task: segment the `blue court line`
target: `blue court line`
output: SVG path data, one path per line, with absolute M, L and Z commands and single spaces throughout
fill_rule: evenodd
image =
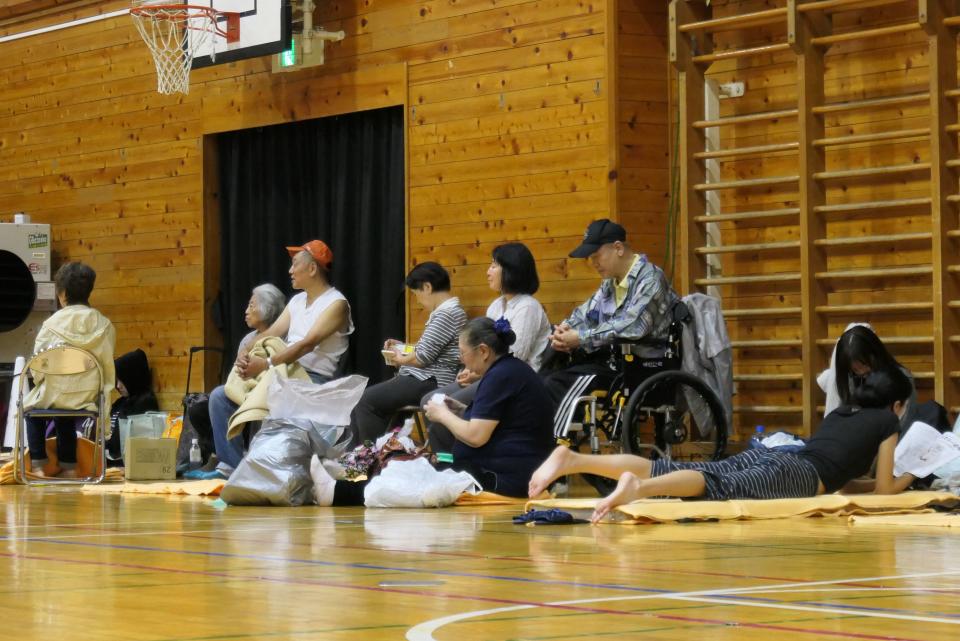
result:
M 23 541 L 49 544 L 176 554 L 181 555 L 225 558 L 312 565 L 317 566 L 445 576 L 482 579 L 534 584 L 592 588 L 654 594 L 672 594 L 674 590 L 629 586 L 618 584 L 601 584 L 495 575 L 447 570 L 420 569 L 388 566 L 363 563 L 348 563 L 329 561 L 231 553 L 223 552 L 182 550 L 157 547 L 58 540 L 51 538 L 38 537 L 17 539 Z M 747 601 L 761 601 L 777 604 L 809 604 L 818 607 L 834 607 L 840 609 L 855 609 L 902 614 L 916 615 L 917 611 L 894 608 L 852 606 L 854 605 L 813 602 L 787 602 L 767 597 L 760 597 L 747 593 L 733 595 L 723 594 L 720 588 L 715 595 L 705 591 L 704 596 L 729 600 L 733 606 L 738 600 Z M 959 614 L 943 614 L 944 618 L 960 618 Z
M 318 566 L 417 574 L 424 574 L 457 577 L 507 581 L 512 582 L 617 590 L 650 593 L 670 593 L 674 590 L 635 587 L 618 584 L 587 583 L 474 573 L 459 571 L 409 568 L 360 563 L 347 563 L 330 561 L 220 552 L 183 550 L 146 546 L 111 544 L 59 540 L 54 538 L 31 537 L 16 539 L 20 541 L 89 547 L 186 555 L 313 565 Z

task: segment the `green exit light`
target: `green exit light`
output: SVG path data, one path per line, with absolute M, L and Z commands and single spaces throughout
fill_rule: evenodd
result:
M 297 65 L 296 48 L 295 39 L 291 39 L 290 48 L 281 52 L 279 55 L 280 67 L 291 67 Z

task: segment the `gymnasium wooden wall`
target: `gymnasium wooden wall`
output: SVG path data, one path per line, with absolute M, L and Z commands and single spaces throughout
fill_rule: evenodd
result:
M 408 263 L 435 259 L 452 270 L 455 288 L 472 315 L 481 314 L 492 297 L 484 276 L 493 246 L 512 239 L 527 242 L 537 258 L 542 281 L 539 297 L 555 322 L 596 287 L 596 276 L 587 264 L 566 258 L 590 221 L 622 206 L 625 221 L 656 254 L 665 193 L 665 79 L 664 3 L 622 0 L 619 15 L 612 0 L 344 0 L 318 3 L 315 24 L 347 33 L 346 40 L 328 46 L 326 66 L 284 74 L 271 74 L 269 57 L 194 71 L 189 96 L 158 96 L 152 62 L 128 15 L 0 44 L 0 217 L 22 210 L 53 226 L 55 261 L 83 260 L 99 272 L 93 303 L 117 324 L 118 353 L 143 346 L 153 364 L 163 406 L 174 409 L 183 390 L 188 346 L 212 341 L 208 305 L 216 293 L 216 187 L 212 133 L 395 105 L 406 106 L 408 157 Z M 0 36 L 128 7 L 128 2 L 25 3 L 21 0 L 0 0 Z M 617 61 L 608 43 L 619 17 L 630 56 L 619 59 L 625 90 L 644 95 L 619 102 L 623 148 L 616 147 L 617 112 L 612 92 Z M 409 324 L 414 334 L 426 319 L 422 310 L 412 309 Z M 616 192 L 620 150 L 625 167 L 620 195 Z
M 857 140 L 825 146 L 826 172 L 896 167 L 874 175 L 835 175 L 815 182 L 810 189 L 822 189 L 826 210 L 802 212 L 800 189 L 805 178 L 798 153 L 798 115 L 792 114 L 720 128 L 720 148 L 743 148 L 793 143 L 794 148 L 722 158 L 715 181 L 800 177 L 722 190 L 714 214 L 775 211 L 775 215 L 721 221 L 710 244 L 728 246 L 711 278 L 796 274 L 796 279 L 723 285 L 719 288 L 735 348 L 737 427 L 743 436 L 757 424 L 807 431 L 815 424 L 804 424 L 804 405 L 812 406 L 812 416 L 820 416 L 823 399 L 810 376 L 828 363 L 831 345 L 850 321 L 870 322 L 897 358 L 914 372 L 921 400 L 935 397 L 949 406 L 956 405 L 955 339 L 956 313 L 947 299 L 955 283 L 947 272 L 956 255 L 956 244 L 940 231 L 940 171 L 950 171 L 931 157 L 946 136 L 931 124 L 938 91 L 955 87 L 956 34 L 936 37 L 936 27 L 920 28 L 928 2 L 846 1 L 826 3 L 833 35 L 911 23 L 916 26 L 828 45 L 822 77 L 809 80 L 811 90 L 823 92 L 821 105 L 905 95 L 908 99 L 822 113 L 809 121 L 824 129 L 814 137 L 832 138 L 899 132 L 897 139 Z M 799 109 L 798 53 L 787 49 L 711 62 L 705 76 L 716 83 L 744 82 L 745 96 L 720 100 L 720 118 Z M 714 52 L 769 46 L 787 41 L 787 14 L 769 24 L 717 32 L 713 38 Z M 708 19 L 788 7 L 786 0 L 714 0 L 712 11 L 698 8 Z M 937 83 L 931 76 L 930 51 L 946 45 L 955 71 Z M 943 200 L 944 230 L 957 228 L 956 211 Z M 704 269 L 704 259 L 693 243 L 683 249 L 698 271 Z M 956 174 L 947 175 L 946 193 L 957 193 Z M 897 206 L 851 206 L 897 200 Z M 937 252 L 941 237 L 949 252 Z M 804 339 L 808 344 L 808 361 L 803 360 Z M 810 283 L 811 294 L 804 294 L 802 282 Z M 810 322 L 805 336 L 801 313 Z M 804 220 L 811 220 L 809 232 L 803 231 Z M 804 399 L 804 385 L 813 395 Z

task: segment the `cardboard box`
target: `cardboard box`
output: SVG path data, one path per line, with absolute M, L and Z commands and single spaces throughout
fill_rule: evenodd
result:
M 126 450 L 124 455 L 125 467 L 125 477 L 129 480 L 175 480 L 176 474 L 177 440 L 170 438 L 155 438 L 129 437 L 127 441 Z

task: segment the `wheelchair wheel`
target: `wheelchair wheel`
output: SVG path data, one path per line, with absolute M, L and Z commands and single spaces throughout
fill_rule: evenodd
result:
M 718 460 L 723 456 L 726 445 L 728 428 L 722 404 L 712 390 L 700 379 L 681 371 L 664 371 L 656 374 L 643 381 L 631 394 L 625 410 L 621 435 L 624 452 L 654 458 L 667 457 Z M 694 417 L 691 407 L 699 407 L 698 414 L 704 421 L 702 428 Z M 700 434 L 708 434 L 704 439 Z

